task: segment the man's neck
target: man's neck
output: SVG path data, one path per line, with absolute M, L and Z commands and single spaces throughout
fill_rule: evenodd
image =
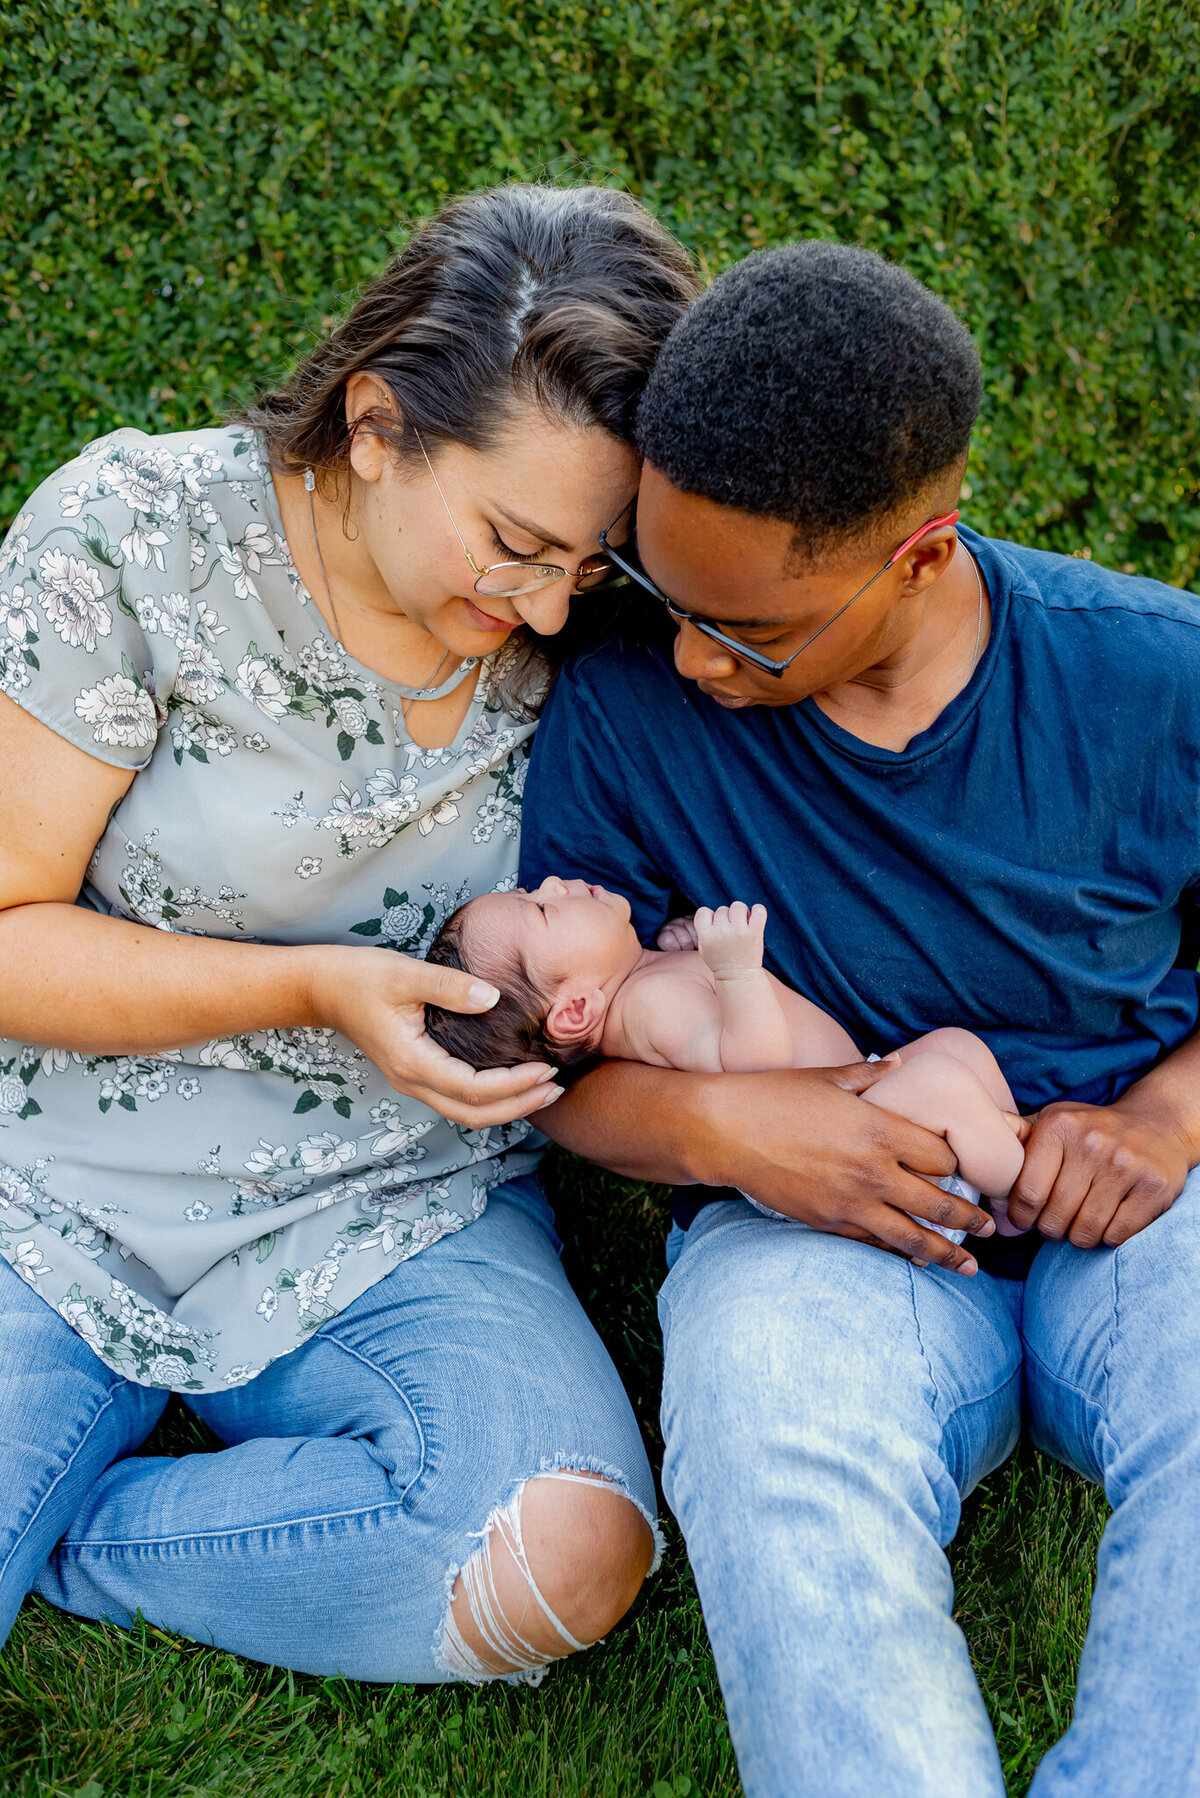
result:
M 853 735 L 874 746 L 902 751 L 914 737 L 930 727 L 968 682 L 987 643 L 990 629 L 990 607 L 986 587 L 974 561 L 963 546 L 941 578 L 913 601 L 912 610 L 895 617 L 891 640 L 881 645 L 877 661 L 857 675 L 813 696 L 826 716 Z

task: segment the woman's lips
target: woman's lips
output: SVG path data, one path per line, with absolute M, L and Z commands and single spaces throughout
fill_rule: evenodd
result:
M 510 631 L 514 628 L 512 621 L 496 617 L 484 611 L 472 601 L 463 597 L 470 621 L 475 629 L 489 632 Z

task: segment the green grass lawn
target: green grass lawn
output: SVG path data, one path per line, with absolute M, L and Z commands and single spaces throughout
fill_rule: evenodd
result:
M 699 1608 L 678 1534 L 671 1530 L 665 1567 L 606 1645 L 552 1672 L 541 1689 L 389 1688 L 290 1676 L 170 1638 L 147 1626 L 131 1633 L 65 1618 L 38 1600 L 27 1601 L 0 1662 L 0 1790 L 6 1798 L 235 1798 L 460 1798 L 736 1798 L 740 1788 Z M 970 1499 L 953 1557 L 959 1610 L 997 1731 L 1011 1795 L 1024 1794 L 1040 1755 L 1065 1727 L 1085 1624 L 1104 1502 L 1078 1478 L 1024 1448 Z M 660 1351 L 654 1308 L 664 1226 L 662 1195 L 556 1157 L 552 1172 L 575 1285 L 620 1367 L 653 1452 L 659 1447 L 656 1417 Z M 208 1445 L 199 1426 L 174 1404 L 147 1450 L 182 1452 Z

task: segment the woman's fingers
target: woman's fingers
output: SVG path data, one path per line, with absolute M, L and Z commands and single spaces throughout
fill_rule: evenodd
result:
M 403 968 L 405 989 L 401 1002 L 432 1005 L 460 1013 L 480 1013 L 491 1009 L 500 999 L 500 991 L 494 985 L 464 971 L 434 964 L 411 961 Z

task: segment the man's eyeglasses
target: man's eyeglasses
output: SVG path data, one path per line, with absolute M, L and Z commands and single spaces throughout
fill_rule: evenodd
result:
M 636 530 L 631 528 L 627 541 L 618 548 L 609 541 L 609 535 L 631 509 L 627 507 L 599 536 L 600 547 L 618 568 L 664 605 L 671 618 L 677 623 L 686 623 L 745 662 L 777 678 L 781 677 L 800 654 L 844 614 L 854 602 L 927 533 L 936 528 L 955 524 L 960 516 L 958 510 L 929 520 L 907 538 L 890 555 L 884 565 L 825 622 L 785 659 L 776 661 L 726 633 L 710 620 L 684 610 L 659 589 L 641 564 L 636 541 Z
M 414 432 L 430 473 L 467 561 L 475 577 L 474 591 L 481 596 L 493 598 L 512 598 L 548 587 L 570 576 L 574 579 L 574 592 L 579 593 L 613 589 L 627 584 L 628 576 L 617 570 L 609 553 L 587 557 L 574 573 L 558 565 L 537 562 L 507 561 L 483 567 L 476 563 L 459 530 L 419 434 Z

